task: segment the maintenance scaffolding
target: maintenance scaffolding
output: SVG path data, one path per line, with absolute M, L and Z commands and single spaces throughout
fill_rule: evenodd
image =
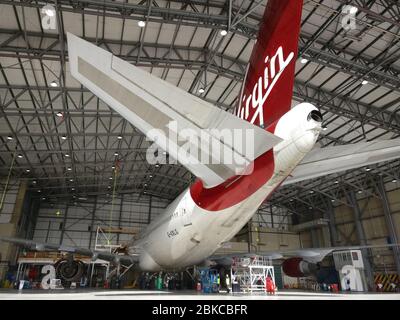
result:
M 241 292 L 248 292 L 253 293 L 260 292 L 266 292 L 267 277 L 270 277 L 275 284 L 275 278 L 274 269 L 271 258 L 260 256 L 249 257 L 234 257 L 231 272 L 232 285 L 239 285 Z

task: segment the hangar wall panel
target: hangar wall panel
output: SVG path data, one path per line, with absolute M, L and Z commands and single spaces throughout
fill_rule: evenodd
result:
M 120 228 L 132 232 L 140 232 L 147 224 L 161 213 L 168 204 L 167 200 L 152 198 L 142 196 L 139 201 L 136 197 L 125 195 L 123 197 L 112 200 L 91 198 L 87 200 L 78 201 L 71 203 L 57 204 L 53 204 L 43 201 L 40 206 L 34 233 L 33 240 L 43 242 L 88 248 L 94 248 L 96 237 L 97 226 L 108 229 Z M 129 233 L 105 233 L 110 237 L 113 244 L 129 241 L 133 235 Z

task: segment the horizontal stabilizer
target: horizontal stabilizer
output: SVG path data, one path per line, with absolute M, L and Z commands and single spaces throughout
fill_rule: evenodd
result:
M 168 152 L 171 157 L 177 160 L 196 176 L 203 180 L 205 187 L 215 186 L 225 181 L 232 176 L 243 173 L 245 168 L 256 158 L 272 148 L 282 140 L 278 137 L 188 93 L 183 90 L 136 67 L 125 61 L 116 57 L 111 53 L 73 35 L 68 33 L 68 51 L 71 74 L 81 83 L 115 110 L 164 150 Z M 238 148 L 235 142 L 223 139 L 218 133 L 225 129 L 232 131 L 239 129 L 243 140 L 250 129 L 254 138 L 254 148 L 249 157 L 243 148 L 243 144 Z M 210 143 L 207 148 L 201 143 L 193 144 L 193 140 L 184 136 L 185 129 L 189 129 L 199 137 L 207 136 Z M 192 157 L 182 153 L 182 147 L 188 143 L 196 148 L 201 157 Z M 236 161 L 215 161 L 216 151 Z M 155 128 L 168 139 L 157 139 Z M 175 139 L 170 138 L 173 131 Z M 170 126 L 173 121 L 177 126 Z
M 357 168 L 370 165 L 381 162 L 394 160 L 400 157 L 400 139 L 395 139 L 391 140 L 387 140 L 368 142 L 330 147 L 312 150 L 294 170 L 291 175 L 282 185 L 286 185 L 338 172 Z

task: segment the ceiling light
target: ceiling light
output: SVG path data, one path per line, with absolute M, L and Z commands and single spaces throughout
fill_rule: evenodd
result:
M 30 171 L 30 169 L 26 169 L 26 172 L 29 173 Z
M 152 176 L 154 175 L 149 175 L 150 178 L 154 177 Z
M 36 191 L 39 193 L 42 191 L 40 190 Z
M 109 189 L 111 189 L 111 186 L 108 186 Z
M 393 178 L 392 183 L 396 183 L 397 181 L 397 179 L 394 179 Z
M 168 153 L 165 151 L 164 150 L 163 155 L 166 155 Z
M 308 61 L 308 59 L 304 58 L 302 58 L 300 62 L 302 63 L 300 64 L 306 64 Z
M 23 158 L 23 155 L 20 154 L 16 157 L 20 158 Z
M 337 180 L 333 183 L 338 184 L 340 182 Z
M 368 172 L 371 171 L 371 168 L 368 167 L 367 166 L 365 170 Z
M 115 166 L 112 166 L 112 169 L 115 169 Z
M 350 6 L 349 11 L 351 14 L 356 14 L 358 12 L 358 8 L 354 6 Z
M 310 210 L 314 208 L 310 206 L 309 208 Z
M 117 139 L 121 140 L 122 138 L 123 137 L 119 135 L 117 138 Z
M 58 87 L 58 83 L 56 81 L 52 81 L 50 84 L 51 87 Z
M 335 202 L 335 199 L 331 199 L 331 202 Z
M 70 167 L 67 168 L 68 171 L 72 171 L 72 168 Z
M 45 200 L 47 198 L 43 197 L 42 196 L 42 200 Z
M 315 192 L 312 190 L 311 189 L 310 194 L 313 194 Z
M 328 128 L 324 126 L 323 128 L 322 126 L 322 129 L 323 131 L 327 131 Z
M 71 179 L 68 181 L 72 182 L 75 180 Z
M 161 165 L 158 164 L 156 164 L 155 167 L 157 168 Z
M 114 154 L 114 156 L 118 156 L 119 155 L 116 151 Z
M 144 186 L 147 187 L 147 183 L 145 183 Z
M 9 140 L 13 140 L 13 137 L 9 136 L 7 136 L 8 141 Z
M 361 194 L 364 192 L 361 190 L 359 190 L 358 193 Z
M 363 80 L 362 83 L 362 85 L 365 85 L 369 83 L 367 80 Z
M 62 117 L 63 115 L 63 113 L 62 112 L 58 112 L 56 113 L 57 117 Z
M 110 177 L 109 180 L 112 180 L 114 178 Z
M 138 21 L 138 26 L 142 28 L 145 27 L 146 23 L 145 22 L 141 20 L 142 21 Z
M 72 191 L 76 190 L 74 189 L 76 188 L 71 188 Z
M 205 89 L 203 88 L 199 88 L 198 92 L 200 93 L 204 93 L 205 91 Z
M 51 8 L 49 8 L 45 10 L 45 14 L 50 17 L 53 17 L 55 14 L 55 10 Z
M 69 154 L 65 154 L 65 157 L 69 157 L 70 155 Z
M 63 134 L 61 138 L 64 140 L 66 140 L 68 138 L 64 135 Z
M 221 30 L 220 34 L 222 35 L 220 36 L 226 36 L 228 32 L 226 31 L 228 30 Z
M 35 184 L 38 182 L 34 181 L 31 183 Z

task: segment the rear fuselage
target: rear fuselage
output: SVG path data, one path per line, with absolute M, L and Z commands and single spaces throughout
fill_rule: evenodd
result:
M 200 180 L 186 190 L 166 208 L 165 212 L 161 215 L 147 227 L 141 238 L 135 245 L 140 247 L 141 252 L 139 266 L 142 270 L 153 271 L 182 268 L 186 266 L 199 264 L 210 256 L 225 242 L 235 236 L 251 218 L 259 207 L 288 176 L 314 146 L 321 129 L 321 121 L 313 119 L 309 114 L 318 110 L 306 102 L 293 108 L 267 129 L 284 140 L 275 147 L 254 161 L 254 170 L 250 175 L 234 177 L 221 185 L 210 189 L 203 188 Z

